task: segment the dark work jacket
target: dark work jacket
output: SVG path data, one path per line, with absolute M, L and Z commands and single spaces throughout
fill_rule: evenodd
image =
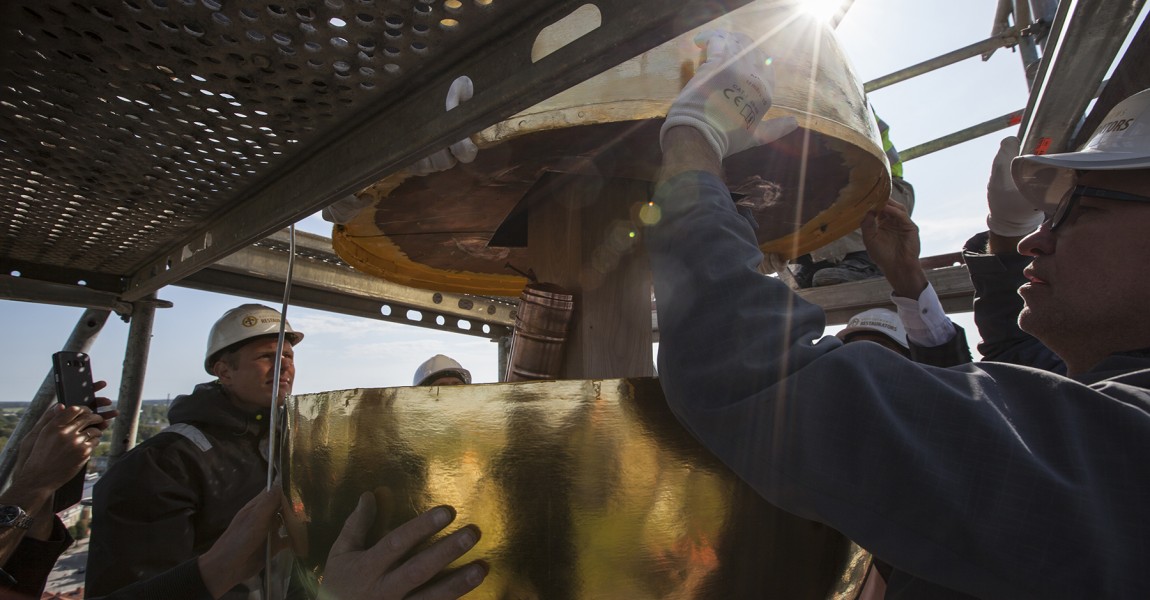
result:
M 53 515 L 53 527 L 47 540 L 40 540 L 24 537 L 3 566 L 3 570 L 15 583 L 10 583 L 5 579 L 0 581 L 0 600 L 31 599 L 40 599 L 48 578 L 59 556 L 73 544 L 74 540 L 58 516 Z
M 908 340 L 911 359 L 917 363 L 942 367 L 950 367 L 972 362 L 972 358 L 964 329 L 958 324 L 951 322 L 956 334 L 948 341 L 937 346 L 930 347 L 917 345 L 912 341 Z
M 927 599 L 968 596 L 990 599 L 1145 598 L 1144 569 L 1150 562 L 1150 468 L 1150 356 L 1134 353 L 1110 356 L 1088 373 L 1072 378 L 1032 367 L 988 361 L 943 368 L 917 364 L 875 344 L 844 344 L 824 335 L 824 311 L 796 296 L 785 284 L 758 272 L 763 258 L 752 228 L 738 215 L 721 180 L 705 173 L 685 173 L 659 187 L 654 197 L 662 218 L 645 233 L 658 304 L 660 331 L 659 374 L 667 402 L 681 423 L 703 444 L 768 501 L 792 513 L 834 527 L 905 574 L 911 581 L 889 583 L 906 598 Z
M 206 587 L 201 576 L 196 559 L 190 559 L 157 576 L 134 583 L 108 595 L 96 598 L 90 600 L 211 600 L 212 596 Z
M 86 593 L 89 597 L 107 595 L 131 583 L 160 574 L 206 551 L 223 532 L 235 514 L 266 485 L 267 463 L 261 447 L 267 432 L 267 411 L 244 411 L 229 401 L 218 382 L 199 384 L 190 395 L 176 397 L 168 413 L 172 426 L 128 452 L 101 478 L 94 488 L 92 528 L 86 575 Z M 248 598 L 248 590 L 241 584 L 223 597 L 231 599 Z

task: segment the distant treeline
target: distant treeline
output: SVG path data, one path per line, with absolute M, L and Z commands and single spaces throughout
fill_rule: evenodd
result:
M 143 400 L 142 404 L 138 432 L 137 441 L 142 441 L 154 435 L 168 425 L 167 412 L 170 400 Z M 6 444 L 27 406 L 28 402 L 0 402 L 0 447 Z M 95 456 L 100 456 L 106 451 L 107 443 L 105 442 L 95 451 Z
M 21 411 L 28 405 L 28 401 L 0 401 L 0 411 L 18 410 Z M 142 400 L 141 402 L 144 406 L 157 404 L 167 407 L 170 402 L 168 399 L 153 399 L 149 400 Z M 110 397 L 109 390 L 105 390 L 100 394 Z

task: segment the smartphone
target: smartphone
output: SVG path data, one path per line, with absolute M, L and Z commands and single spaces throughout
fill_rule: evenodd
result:
M 80 352 L 61 351 L 52 355 L 54 377 L 58 402 L 67 405 L 84 405 L 94 411 L 97 409 L 89 356 Z M 59 512 L 78 504 L 82 499 L 87 468 L 86 463 L 71 480 L 56 490 L 53 501 L 53 512 Z
M 86 353 L 78 352 L 61 351 L 52 355 L 57 400 L 61 403 L 67 405 L 83 405 L 96 411 L 96 403 L 89 357 Z

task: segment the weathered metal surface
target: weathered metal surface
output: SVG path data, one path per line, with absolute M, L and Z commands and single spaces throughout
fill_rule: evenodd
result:
M 771 507 L 692 439 L 668 410 L 656 379 L 632 379 L 352 390 L 292 397 L 287 410 L 290 431 L 283 460 L 293 512 L 296 547 L 307 565 L 320 572 L 331 545 L 361 492 L 373 491 L 380 509 L 371 539 L 435 505 L 450 504 L 458 509 L 458 524 L 475 523 L 483 532 L 481 543 L 462 560 L 485 559 L 492 569 L 485 583 L 468 597 L 571 599 L 715 598 L 854 599 L 870 557 L 835 531 Z
M 491 339 L 508 336 L 513 325 L 515 304 L 506 299 L 436 292 L 397 285 L 354 270 L 333 253 L 330 238 L 297 232 L 296 259 L 292 280 L 292 305 Z M 289 255 L 286 232 L 280 232 L 183 279 L 176 285 L 220 293 L 226 293 L 272 302 L 281 300 Z M 4 277 L 0 275 L 0 294 L 3 294 Z
M 1146 0 L 1099 0 L 1089 3 L 1060 2 L 1021 125 L 1021 154 L 1045 154 L 1075 150 L 1067 146 L 1073 139 L 1087 108 L 1096 96 L 1102 82 L 1142 9 Z
M 1119 102 L 1140 91 L 1150 88 L 1150 70 L 1145 67 L 1150 58 L 1150 19 L 1144 19 L 1138 31 L 1132 38 L 1128 47 L 1115 67 L 1109 79 L 1103 82 L 1100 94 L 1079 127 L 1073 141 L 1068 144 L 1068 148 L 1080 148 L 1088 142 L 1105 117 Z
M 793 116 L 802 128 L 778 142 L 729 157 L 724 164 L 732 190 L 746 192 L 760 223 L 759 239 L 765 251 L 793 257 L 856 229 L 864 212 L 889 196 L 889 171 L 862 88 L 829 28 L 769 1 L 757 1 L 706 26 L 687 33 L 472 136 L 481 149 L 475 162 L 421 178 L 399 172 L 361 193 L 373 197 L 375 206 L 344 227 L 337 227 L 332 240 L 341 257 L 357 268 L 406 285 L 459 292 L 516 295 L 526 281 L 505 267 L 508 262 L 523 268 L 529 259 L 522 247 L 524 234 L 492 236 L 526 208 L 520 201 L 547 201 L 539 188 L 548 172 L 601 180 L 620 177 L 652 181 L 660 160 L 658 130 L 670 104 L 693 73 L 701 53 L 692 40 L 699 30 L 716 27 L 734 29 L 767 40 L 776 73 L 774 104 L 766 118 Z M 566 39 L 565 30 L 579 31 L 595 14 L 583 12 L 582 17 L 555 29 L 553 43 L 542 34 L 536 48 L 540 53 Z
M 553 55 L 532 63 L 529 51 L 538 31 L 585 3 L 581 0 L 309 0 L 276 3 L 258 0 L 7 0 L 0 5 L 0 199 L 0 272 L 19 271 L 26 277 L 121 293 L 130 302 L 184 277 L 426 154 L 429 150 L 498 121 L 721 12 L 750 0 L 596 0 L 605 15 L 602 28 Z M 443 91 L 459 73 L 468 73 L 478 85 L 475 99 L 448 116 L 442 112 Z

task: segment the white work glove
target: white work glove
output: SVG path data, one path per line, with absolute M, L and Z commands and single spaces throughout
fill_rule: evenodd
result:
M 422 176 L 449 169 L 459 162 L 470 163 L 476 158 L 479 149 L 469 138 L 465 138 L 412 164 L 405 170 L 411 175 Z M 371 198 L 349 195 L 324 209 L 321 213 L 322 219 L 337 224 L 347 224 L 361 211 L 371 203 Z M 445 102 L 446 111 L 450 111 L 473 96 L 473 83 L 468 76 L 462 76 L 455 79 L 449 88 Z
M 1002 140 L 1000 148 L 993 161 L 991 174 L 987 188 L 987 194 L 989 213 L 986 220 L 989 230 L 995 234 L 1007 237 L 1019 237 L 1029 234 L 1039 227 L 1045 218 L 1044 213 L 1036 209 L 1018 190 L 1011 175 L 1011 162 L 1020 152 L 1020 140 L 1014 136 L 1009 136 Z
M 326 221 L 336 224 L 346 224 L 351 221 L 354 217 L 372 202 L 372 198 L 368 196 L 361 197 L 354 194 L 351 194 L 323 209 L 320 216 Z
M 422 176 L 435 172 L 446 170 L 454 166 L 456 162 L 469 163 L 474 160 L 478 152 L 477 146 L 468 138 L 464 138 L 448 147 L 418 161 L 408 168 L 411 173 Z M 453 81 L 447 94 L 445 105 L 447 111 L 454 109 L 461 103 L 470 99 L 473 95 L 473 82 L 466 76 L 461 76 Z
M 660 132 L 660 143 L 670 128 L 684 125 L 694 127 L 702 133 L 721 159 L 752 147 L 772 142 L 795 129 L 798 123 L 791 117 L 761 121 L 772 103 L 774 80 L 766 51 L 745 34 L 726 31 L 706 31 L 695 37 L 695 43 L 704 50 L 704 61 L 671 106 Z

